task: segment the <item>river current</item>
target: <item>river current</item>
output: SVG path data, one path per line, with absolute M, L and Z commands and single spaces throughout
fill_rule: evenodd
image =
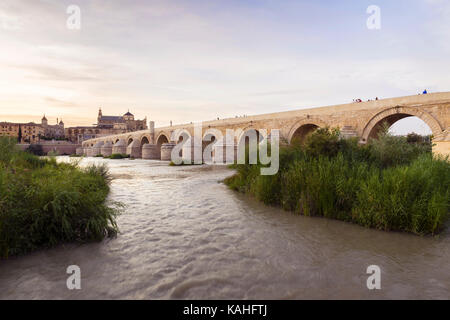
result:
M 340 299 L 450 299 L 450 230 L 435 238 L 372 230 L 339 221 L 299 216 L 276 208 L 266 206 L 249 197 L 229 190 L 221 181 L 234 172 L 224 166 L 194 166 L 172 167 L 166 162 L 143 160 L 110 160 L 88 158 L 82 160 L 81 165 L 107 162 L 113 177 L 109 199 L 124 203 L 127 207 L 117 221 L 121 232 L 116 238 L 82 245 L 70 244 L 0 261 L 0 299 Z M 70 265 L 78 265 L 81 270 L 81 290 L 68 290 L 66 268 Z M 381 269 L 381 290 L 368 290 L 366 283 L 369 276 L 366 272 L 368 265 L 378 265 Z M 66 157 L 59 157 L 60 161 L 71 161 Z

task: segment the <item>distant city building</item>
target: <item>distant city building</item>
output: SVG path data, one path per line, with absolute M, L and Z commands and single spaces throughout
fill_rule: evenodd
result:
M 57 123 L 54 125 L 49 125 L 47 119 L 44 114 L 44 116 L 41 120 L 41 126 L 43 127 L 44 131 L 44 138 L 45 140 L 54 139 L 60 139 L 64 138 L 64 124 L 62 120 L 62 118 L 58 123 L 58 117 L 57 119 Z
M 140 120 L 135 120 L 133 115 L 129 111 L 122 116 L 104 116 L 100 107 L 98 114 L 97 123 L 93 126 L 81 126 L 66 128 L 65 131 L 65 137 L 75 143 L 80 143 L 88 139 L 109 135 L 144 130 L 148 129 L 147 122 L 147 118 Z
M 13 137 L 18 138 L 20 137 L 20 143 L 37 143 L 42 140 L 63 139 L 64 137 L 64 124 L 62 120 L 58 122 L 54 125 L 49 125 L 45 114 L 41 121 L 41 124 L 37 124 L 33 122 L 25 123 L 0 122 L 0 135 Z

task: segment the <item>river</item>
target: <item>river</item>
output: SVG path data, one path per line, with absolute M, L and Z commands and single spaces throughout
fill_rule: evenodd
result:
M 100 243 L 62 245 L 58 247 L 0 261 L 0 299 L 339 299 L 450 299 L 450 234 L 448 230 L 436 238 L 371 230 L 355 225 L 327 219 L 298 216 L 276 208 L 268 207 L 248 197 L 229 190 L 221 181 L 234 172 L 223 166 L 194 166 L 172 167 L 166 162 L 143 160 L 109 160 L 90 158 L 82 160 L 81 165 L 106 162 L 114 178 L 109 199 L 123 202 L 127 207 L 117 221 L 121 232 L 115 239 L 108 239 Z M 366 269 L 369 265 L 378 265 L 381 269 L 381 290 L 368 290 Z M 81 290 L 68 290 L 66 268 L 70 265 L 78 265 L 81 270 Z M 60 161 L 71 161 L 66 157 L 59 157 Z

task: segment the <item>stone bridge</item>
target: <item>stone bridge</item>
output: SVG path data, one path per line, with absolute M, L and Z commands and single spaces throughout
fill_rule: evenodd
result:
M 423 120 L 429 126 L 433 135 L 433 152 L 446 155 L 450 155 L 450 92 L 444 92 L 371 101 L 306 109 L 275 113 L 202 122 L 202 144 L 203 148 L 213 140 L 214 148 L 223 148 L 228 144 L 236 145 L 249 130 L 254 129 L 258 132 L 266 130 L 269 135 L 272 129 L 280 129 L 280 140 L 285 143 L 290 143 L 295 139 L 302 139 L 310 132 L 319 127 L 339 128 L 343 137 L 358 137 L 361 143 L 367 143 L 370 139 L 374 139 L 386 121 L 390 126 L 397 121 L 406 117 L 415 116 Z M 173 141 L 173 133 L 181 130 L 186 135 L 193 136 L 195 125 L 191 123 L 167 127 L 155 128 L 152 121 L 148 130 L 101 137 L 84 141 L 81 148 L 77 149 L 77 153 L 89 156 L 94 156 L 99 154 L 106 155 L 113 153 L 126 153 L 136 158 L 170 160 L 170 152 L 177 141 Z M 227 128 L 241 132 L 230 141 L 223 138 L 215 139 L 218 131 L 225 135 Z

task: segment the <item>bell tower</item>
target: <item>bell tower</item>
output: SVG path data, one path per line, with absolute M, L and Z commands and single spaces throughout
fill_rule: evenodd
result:
M 101 123 L 102 113 L 101 106 L 99 109 L 97 123 L 100 124 Z
M 41 123 L 43 126 L 47 126 L 48 125 L 48 121 L 45 115 L 44 115 L 42 119 L 41 118 Z

